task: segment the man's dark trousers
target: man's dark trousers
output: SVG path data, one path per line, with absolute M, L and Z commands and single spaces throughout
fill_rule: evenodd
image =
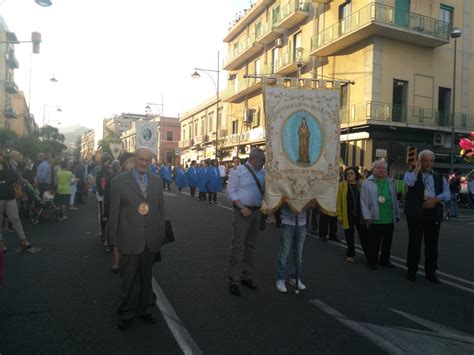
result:
M 337 238 L 337 217 L 332 217 L 326 214 L 321 211 L 320 213 L 319 222 L 319 237 L 322 238 L 326 238 L 328 234 L 328 228 L 329 230 L 329 239 L 333 239 Z
M 423 214 L 419 217 L 407 216 L 407 222 L 409 234 L 409 240 L 407 262 L 408 272 L 415 273 L 418 271 L 418 265 L 420 260 L 421 246 L 424 238 L 425 248 L 425 272 L 426 276 L 433 276 L 437 269 L 438 249 L 438 245 L 440 226 L 440 222 L 437 222 L 436 217 L 436 212 L 434 208 L 430 209 L 423 209 Z
M 119 319 L 132 319 L 137 316 L 143 316 L 148 314 L 152 314 L 155 307 L 156 296 L 154 295 L 152 287 L 152 278 L 153 264 L 156 259 L 156 253 L 151 253 L 146 249 L 140 254 L 120 254 L 120 260 L 121 292 L 121 302 L 117 311 Z

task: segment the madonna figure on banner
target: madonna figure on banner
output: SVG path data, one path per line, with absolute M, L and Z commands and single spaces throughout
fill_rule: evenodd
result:
M 308 126 L 306 122 L 306 118 L 304 117 L 303 116 L 300 126 L 298 130 L 299 142 L 298 163 L 305 163 L 309 164 L 310 163 L 309 152 L 309 147 L 310 131 Z

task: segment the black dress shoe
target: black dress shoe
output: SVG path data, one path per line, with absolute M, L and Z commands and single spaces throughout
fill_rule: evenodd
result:
M 241 282 L 242 285 L 250 289 L 254 290 L 258 288 L 258 285 L 251 279 L 242 279 Z
M 120 319 L 117 321 L 117 325 L 118 329 L 123 330 L 125 330 L 131 327 L 132 323 L 132 319 Z
M 407 272 L 405 276 L 405 279 L 411 281 L 416 281 L 416 273 L 412 272 Z
M 326 237 L 321 237 L 320 235 L 319 239 L 323 242 L 327 242 L 328 240 L 328 238 Z
M 230 284 L 229 286 L 229 290 L 232 295 L 236 296 L 240 296 L 241 294 L 239 286 L 235 284 Z
M 151 324 L 155 324 L 157 322 L 157 318 L 155 314 L 151 313 L 152 314 L 146 314 L 141 316 L 142 319 L 146 322 Z
M 334 237 L 329 237 L 329 240 L 337 242 L 340 242 L 340 239 L 336 236 Z
M 120 268 L 118 267 L 112 267 L 111 269 L 112 273 L 117 274 L 120 272 Z
M 367 264 L 367 265 L 370 269 L 375 270 L 377 269 L 377 266 L 374 264 Z
M 434 283 L 440 283 L 440 281 L 437 277 L 436 275 L 426 275 L 425 278 L 431 282 Z

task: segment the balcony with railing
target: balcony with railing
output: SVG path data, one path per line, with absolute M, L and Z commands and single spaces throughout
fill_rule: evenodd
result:
M 274 64 L 274 74 L 286 75 L 292 73 L 298 72 L 298 65 L 301 68 L 305 66 L 309 63 L 309 51 L 302 48 L 298 48 L 296 52 L 290 51 L 286 51 L 278 58 Z
M 8 80 L 4 82 L 4 84 L 6 92 L 10 93 L 11 94 L 17 94 L 18 92 L 18 87 L 16 83 L 12 81 Z
M 14 108 L 6 106 L 4 110 L 4 114 L 5 118 L 15 119 L 18 118 L 18 114 L 16 110 Z
M 452 115 L 448 112 L 418 107 L 394 105 L 393 104 L 376 102 L 365 102 L 341 108 L 340 115 L 340 121 L 342 125 L 365 124 L 370 123 L 386 125 L 402 126 L 425 129 L 450 131 L 452 122 Z M 462 113 L 455 113 L 454 118 L 455 129 L 470 131 L 474 129 L 474 115 Z
M 244 40 L 239 42 L 237 46 L 229 51 L 229 54 L 224 63 L 223 70 L 236 70 L 240 68 L 240 66 L 260 52 L 263 48 L 263 46 L 257 43 L 255 38 L 255 34 L 251 34 Z M 229 45 L 232 46 L 232 44 Z
M 224 93 L 223 98 L 223 102 L 233 102 L 255 92 L 261 89 L 262 84 L 262 80 L 259 78 L 244 78 L 237 81 L 233 81 L 233 85 L 228 86 Z
M 272 22 L 265 22 L 267 23 L 263 24 L 261 28 L 256 31 L 256 41 L 259 43 L 263 44 L 267 44 L 271 43 L 281 36 L 284 32 L 284 30 L 274 26 Z
M 6 57 L 6 62 L 9 68 L 14 69 L 18 69 L 19 67 L 19 63 L 13 52 L 9 52 Z
M 406 11 L 379 3 L 372 3 L 354 12 L 340 21 L 326 28 L 311 39 L 311 55 L 320 56 L 326 56 L 333 55 L 344 49 L 372 36 L 380 36 L 425 47 L 436 47 L 449 43 L 449 23 L 437 19 L 424 16 L 420 14 Z
M 279 11 L 273 12 L 272 22 L 273 26 L 282 29 L 287 30 L 292 28 L 301 22 L 308 17 L 309 13 L 309 7 L 310 3 L 308 1 L 296 0 L 291 0 L 280 8 Z

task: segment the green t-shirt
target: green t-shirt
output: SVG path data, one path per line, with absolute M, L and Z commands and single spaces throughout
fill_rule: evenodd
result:
M 379 220 L 372 221 L 375 224 L 393 224 L 393 209 L 392 198 L 389 185 L 387 179 L 382 180 L 382 181 L 375 179 L 377 186 L 379 199 L 382 195 L 385 200 L 383 204 L 379 201 Z
M 71 188 L 72 172 L 67 170 L 59 170 L 57 174 L 57 193 L 63 195 L 71 194 Z

